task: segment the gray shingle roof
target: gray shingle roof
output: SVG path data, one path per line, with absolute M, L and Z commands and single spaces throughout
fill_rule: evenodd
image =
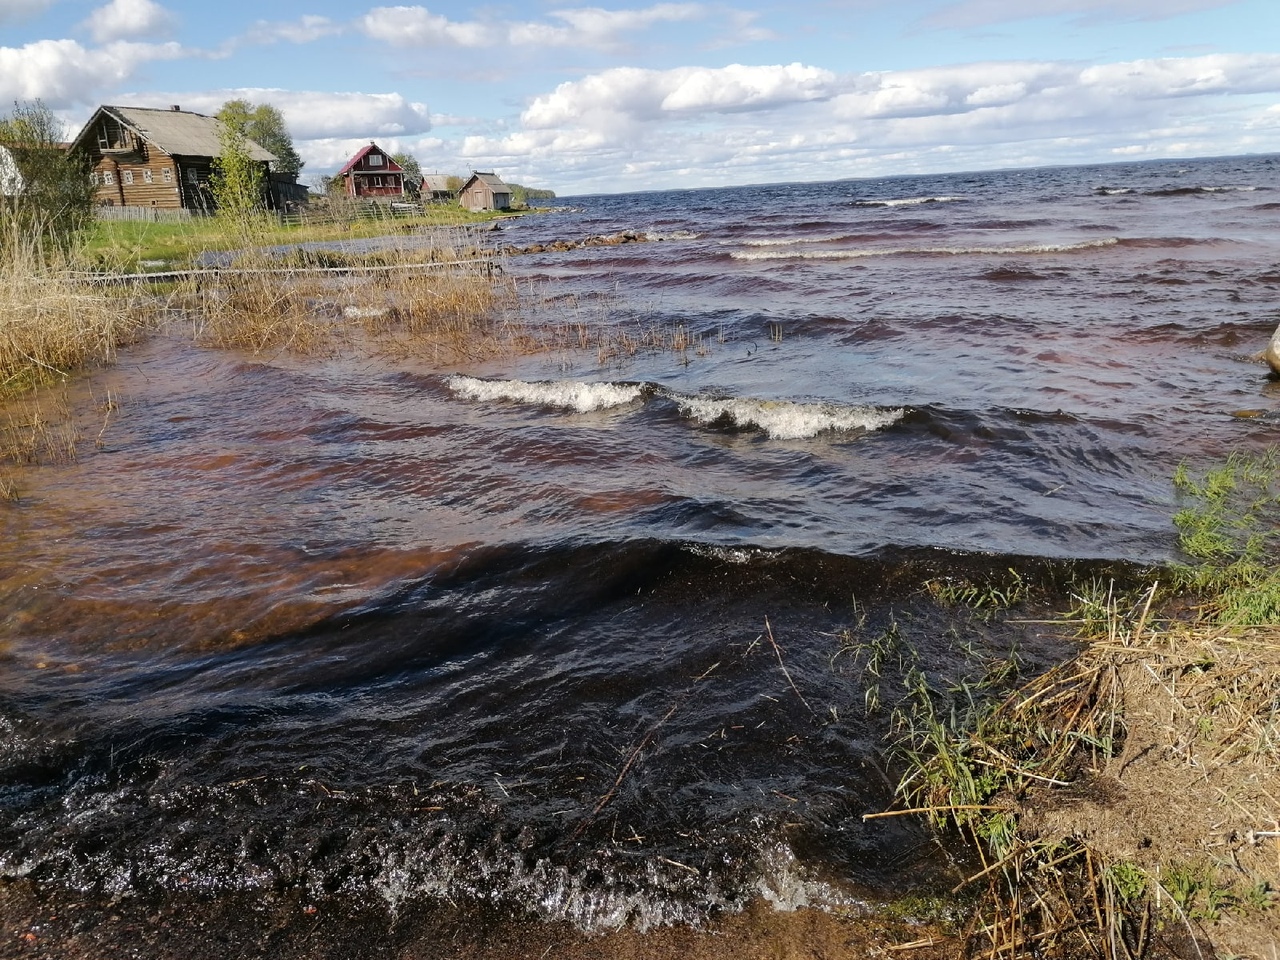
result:
M 109 113 L 145 137 L 150 143 L 171 156 L 218 156 L 222 150 L 219 138 L 221 122 L 213 117 L 184 111 L 126 106 L 102 106 L 102 110 Z M 251 139 L 246 144 L 251 159 L 263 161 L 277 161 L 276 157 Z

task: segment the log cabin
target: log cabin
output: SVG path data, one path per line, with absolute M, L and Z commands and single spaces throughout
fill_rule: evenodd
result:
M 473 212 L 487 210 L 504 210 L 510 208 L 512 200 L 511 188 L 507 185 L 494 173 L 474 172 L 464 185 L 459 194 L 459 200 L 462 207 Z
M 122 106 L 100 106 L 71 144 L 71 149 L 83 151 L 90 159 L 95 202 L 101 206 L 142 207 L 207 213 L 213 210 L 213 198 L 209 187 L 214 161 L 221 151 L 221 122 L 213 117 L 182 110 L 177 106 L 163 109 Z M 264 185 L 271 183 L 270 165 L 277 158 L 252 140 L 245 141 L 250 157 L 262 165 Z

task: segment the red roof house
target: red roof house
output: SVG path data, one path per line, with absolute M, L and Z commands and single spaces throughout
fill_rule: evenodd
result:
M 344 191 L 347 196 L 355 198 L 385 199 L 401 199 L 405 194 L 405 173 L 402 167 L 375 143 L 372 142 L 354 155 L 338 174 L 344 182 Z

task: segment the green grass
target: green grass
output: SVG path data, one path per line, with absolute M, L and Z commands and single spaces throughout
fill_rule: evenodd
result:
M 242 232 L 229 229 L 225 220 L 211 217 L 174 222 L 96 221 L 88 230 L 82 250 L 83 259 L 93 267 L 108 270 L 143 271 L 143 264 L 151 264 L 150 269 L 180 269 L 191 265 L 202 252 L 234 250 L 242 243 Z M 491 212 L 472 213 L 452 206 L 427 207 L 420 216 L 284 225 L 268 215 L 254 224 L 252 233 L 255 244 L 270 246 L 315 242 L 346 241 L 385 236 L 389 233 L 409 232 L 416 229 L 483 224 L 507 215 Z
M 1176 568 L 1177 584 L 1199 597 L 1217 622 L 1246 626 L 1280 622 L 1280 479 L 1280 454 L 1274 447 L 1258 455 L 1232 454 L 1223 463 L 1196 471 L 1182 463 L 1173 477 L 1174 488 L 1184 505 L 1172 518 L 1179 532 L 1179 546 L 1192 562 Z

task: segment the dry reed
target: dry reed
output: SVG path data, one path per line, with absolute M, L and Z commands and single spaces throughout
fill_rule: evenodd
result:
M 391 242 L 324 249 L 248 249 L 217 268 L 188 272 L 174 291 L 170 301 L 190 318 L 198 342 L 257 351 L 290 350 L 305 353 L 337 352 L 357 339 L 399 351 L 429 351 L 440 357 L 480 357 L 496 349 L 513 292 L 492 252 L 477 248 L 462 231 L 440 230 L 426 236 L 391 238 Z
M 1280 849 L 1275 833 L 1280 804 L 1280 632 L 1274 627 L 1239 630 L 1154 616 L 1155 588 L 1125 601 L 1096 586 L 1079 601 L 1074 622 L 1090 641 L 1078 656 L 1005 695 L 969 688 L 948 706 L 921 683 L 898 712 L 901 813 L 927 813 L 938 828 L 956 830 L 979 861 L 957 890 L 979 891 L 962 944 L 965 954 L 992 957 L 1092 957 L 1125 960 L 1276 940 L 1280 927 L 1275 908 Z
M 6 247 L 6 256 L 0 263 L 0 395 L 14 395 L 38 383 L 64 379 L 75 369 L 111 362 L 118 346 L 139 334 L 148 310 L 137 291 L 92 287 L 75 276 L 62 261 L 49 262 L 32 243 L 14 242 Z

